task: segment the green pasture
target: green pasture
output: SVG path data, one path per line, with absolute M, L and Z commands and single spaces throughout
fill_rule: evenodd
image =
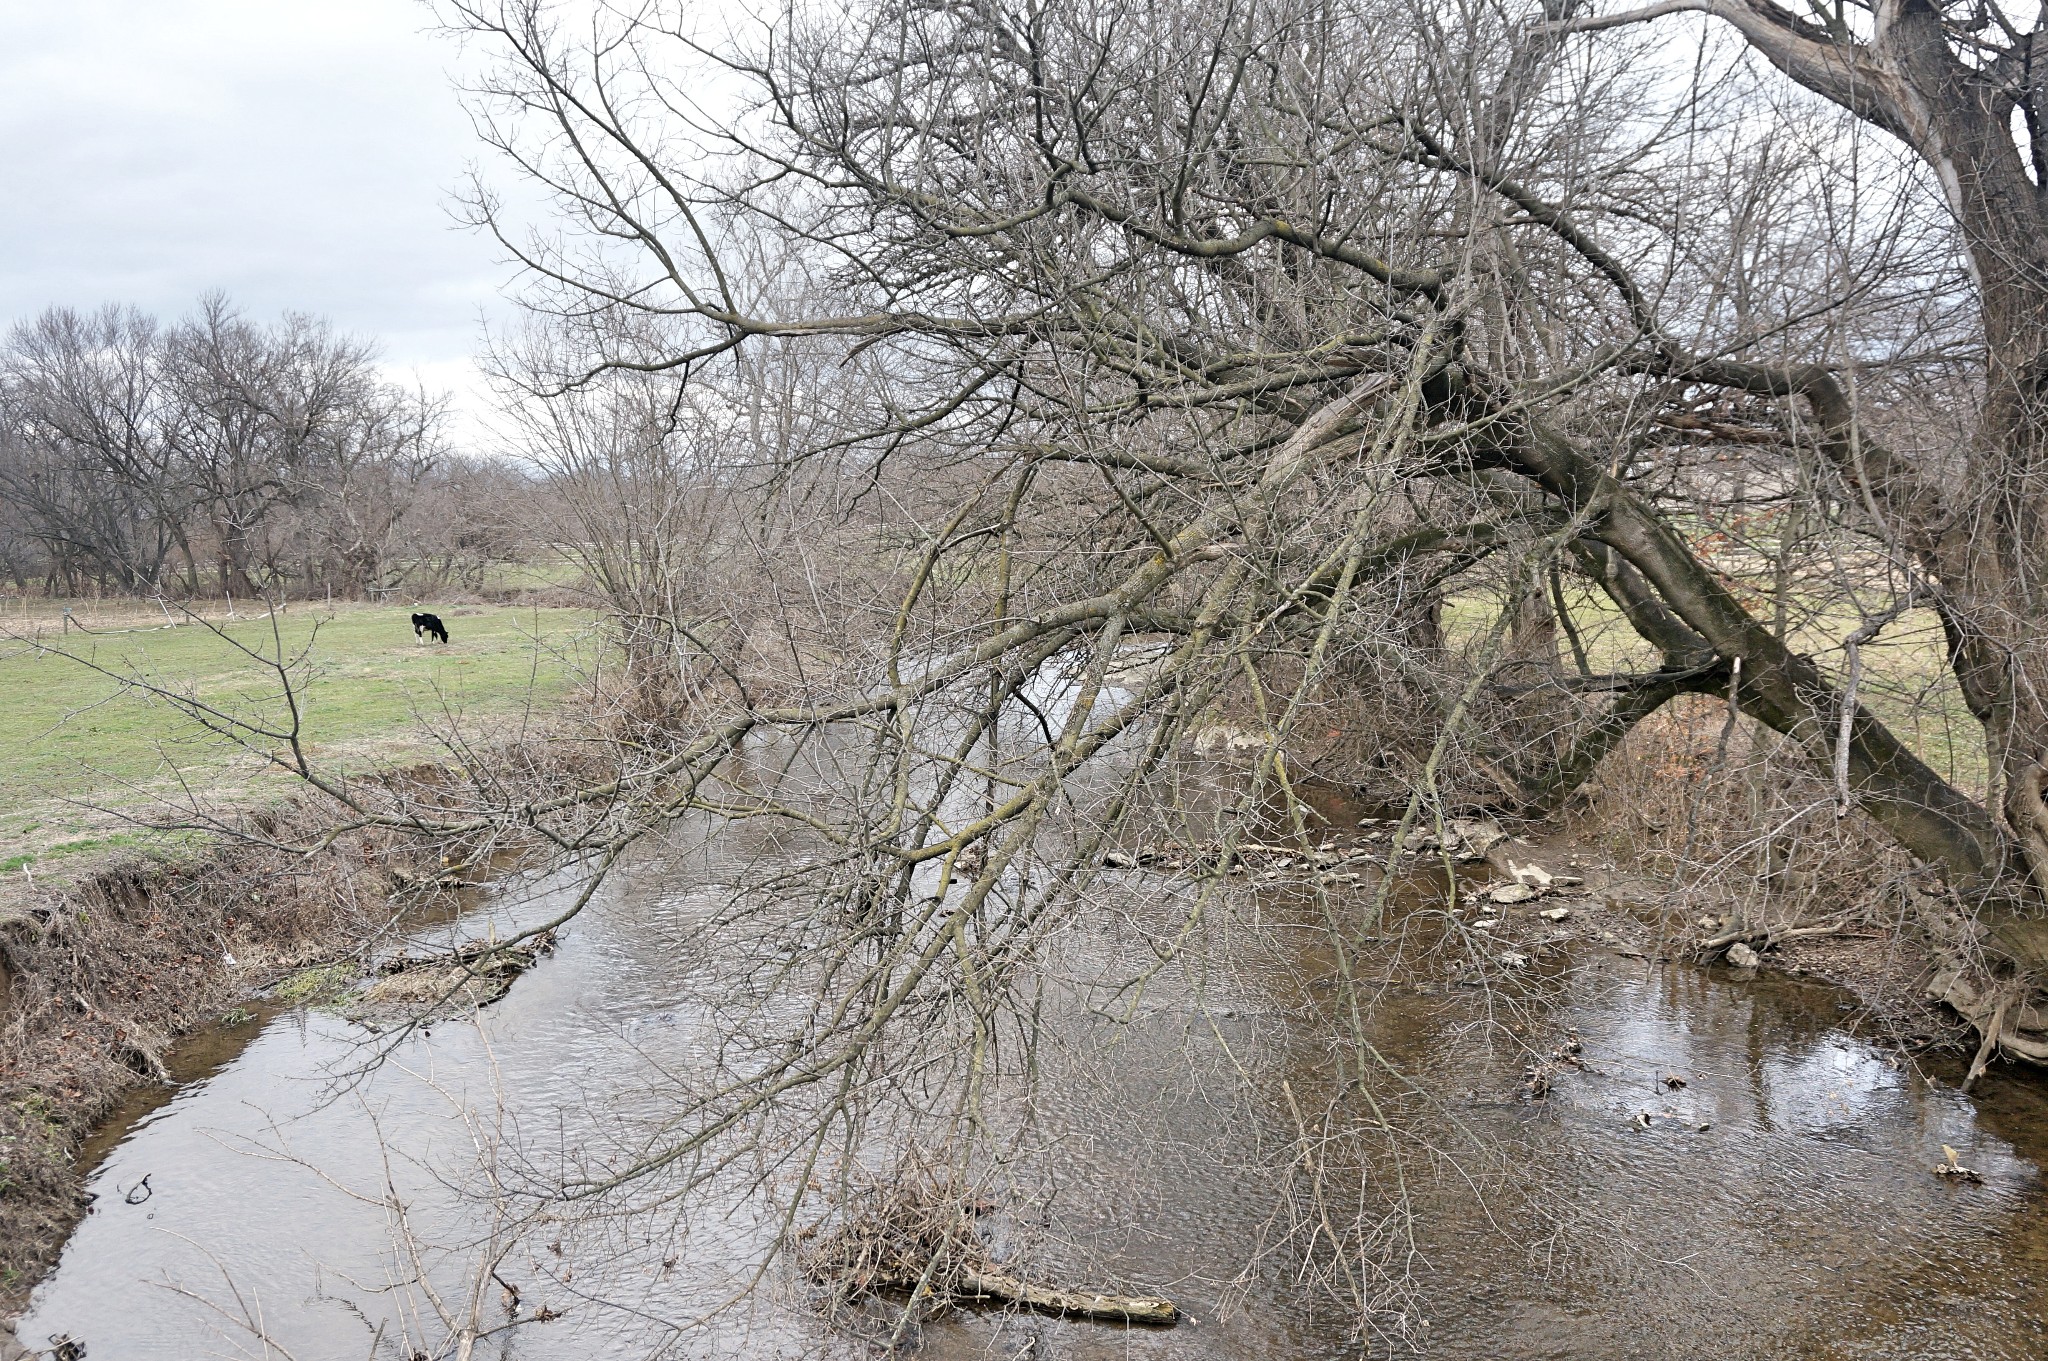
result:
M 597 638 L 587 611 L 513 606 L 444 607 L 450 645 L 422 645 L 414 639 L 407 607 L 298 605 L 279 615 L 215 623 L 225 636 L 197 623 L 151 627 L 141 612 L 125 627 L 98 631 L 0 630 L 0 872 L 132 843 L 134 833 L 78 804 L 135 809 L 190 790 L 236 801 L 287 791 L 289 780 L 264 768 L 265 738 L 252 749 L 199 729 L 148 686 L 170 690 L 281 732 L 291 723 L 281 678 L 262 659 L 284 655 L 300 702 L 302 742 L 317 760 L 351 772 L 433 755 L 441 734 L 485 741 L 512 733 L 559 701 L 596 658 Z
M 1877 640 L 1863 648 L 1859 701 L 1936 771 L 1965 792 L 1982 795 L 1988 768 L 1982 729 L 1969 712 L 1947 662 L 1947 645 L 1937 616 L 1929 608 L 1910 611 L 1885 628 Z M 1659 663 L 1654 649 L 1640 639 L 1605 594 L 1583 582 L 1567 579 L 1563 590 L 1592 671 L 1620 673 L 1653 670 Z M 1860 627 L 1864 619 L 1839 592 L 1805 589 L 1794 591 L 1787 614 L 1786 640 L 1793 651 L 1810 656 L 1821 672 L 1839 685 L 1845 679 L 1847 663 L 1843 642 Z M 1451 642 L 1475 646 L 1492 628 L 1502 604 L 1498 596 L 1475 592 L 1446 600 L 1445 631 Z M 1574 664 L 1567 640 L 1559 634 L 1558 652 L 1567 668 Z M 1772 617 L 1767 603 L 1757 611 L 1766 622 Z

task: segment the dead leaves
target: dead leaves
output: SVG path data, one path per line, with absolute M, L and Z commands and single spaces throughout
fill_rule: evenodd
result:
M 1944 1143 L 1942 1150 L 1946 1161 L 1935 1165 L 1933 1170 L 1936 1175 L 1960 1181 L 1982 1184 L 1983 1178 L 1980 1172 L 1960 1165 L 1958 1151 Z

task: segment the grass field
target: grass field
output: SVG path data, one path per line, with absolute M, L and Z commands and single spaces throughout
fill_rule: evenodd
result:
M 0 873 L 30 864 L 40 873 L 142 839 L 113 813 L 144 807 L 188 785 L 214 798 L 245 802 L 288 792 L 289 779 L 263 770 L 260 756 L 195 730 L 170 705 L 114 678 L 137 677 L 187 693 L 231 712 L 277 723 L 285 713 L 277 676 L 206 628 L 189 623 L 170 629 L 134 605 L 125 614 L 106 609 L 76 611 L 101 631 L 22 630 L 16 621 L 0 620 L 13 635 L 0 634 Z M 297 605 L 274 621 L 261 616 L 219 623 L 232 640 L 267 655 L 305 656 L 294 673 L 304 694 L 304 738 L 317 757 L 353 770 L 429 756 L 437 729 L 485 738 L 508 734 L 561 699 L 597 654 L 591 615 L 579 610 L 477 606 L 443 610 L 453 640 L 447 647 L 418 645 L 401 607 Z
M 1937 616 L 1927 608 L 1907 612 L 1864 649 L 1859 701 L 1937 772 L 1966 793 L 1981 797 L 1988 775 L 1983 730 L 1969 712 L 1947 662 L 1947 645 Z M 1659 665 L 1655 651 L 1636 635 L 1605 595 L 1576 581 L 1567 586 L 1567 599 L 1593 671 L 1622 673 L 1648 671 Z M 1801 598 L 1789 622 L 1787 642 L 1795 652 L 1806 654 L 1835 685 L 1842 682 L 1846 665 L 1842 642 L 1864 622 L 1846 602 L 1817 594 Z M 1473 645 L 1492 627 L 1500 608 L 1500 599 L 1474 593 L 1446 601 L 1445 632 L 1453 642 Z M 1561 638 L 1558 646 L 1565 667 L 1573 664 Z

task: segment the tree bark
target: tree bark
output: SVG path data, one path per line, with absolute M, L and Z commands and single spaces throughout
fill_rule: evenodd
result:
M 1864 503 L 1877 533 L 1932 580 L 1958 686 L 1984 730 L 1999 818 L 1970 814 L 1861 714 L 1853 765 L 1898 787 L 1892 796 L 1861 784 L 1874 809 L 1910 848 L 1980 881 L 2000 864 L 1991 848 L 2008 835 L 2039 895 L 2048 891 L 2048 649 L 2048 183 L 2029 169 L 2012 132 L 2014 110 L 2024 111 L 2038 147 L 2048 108 L 2038 108 L 2031 47 L 2041 34 L 2023 36 L 1993 59 L 1972 39 L 1974 62 L 1959 59 L 1954 32 L 1931 0 L 1876 0 L 1866 40 L 1762 0 L 1699 0 L 1570 24 L 1582 31 L 1693 8 L 1724 20 L 1788 77 L 1904 141 L 1932 171 L 1953 215 L 1980 299 L 1985 356 L 1982 411 L 1960 471 L 1916 467 L 1862 435 L 1849 392 L 1819 365 L 1779 369 L 1666 355 L 1658 363 L 1668 374 L 1752 392 L 1803 396 L 1822 431 L 1821 450 Z M 1672 603 L 1725 654 L 1739 647 L 1758 677 L 1760 706 L 1788 733 L 1820 717 L 1826 699 L 1801 658 L 1768 659 L 1726 603 L 1678 582 L 1691 604 Z M 1654 578 L 1649 562 L 1670 562 L 1670 551 L 1645 520 L 1618 507 L 1604 537 Z M 1922 812 L 1906 806 L 1921 796 L 1930 801 Z
M 1565 437 L 1502 402 L 1487 427 L 1491 455 L 1546 488 L 1589 525 L 1586 537 L 1617 555 L 1646 582 L 1671 617 L 1638 599 L 1628 613 L 1632 626 L 1662 649 L 1684 642 L 1686 629 L 1721 660 L 1744 659 L 1743 683 L 1738 698 L 1742 710 L 1802 744 L 1816 760 L 1825 760 L 1840 717 L 1840 697 L 1808 659 L 1794 654 L 1740 604 L 1663 519 Z M 1962 889 L 1983 893 L 1994 888 L 2007 862 L 2002 838 L 1984 809 L 1925 765 L 1886 726 L 1859 707 L 1849 729 L 1849 783 L 1861 806 L 1916 856 L 1943 866 Z M 1617 582 L 1628 579 L 1609 566 Z

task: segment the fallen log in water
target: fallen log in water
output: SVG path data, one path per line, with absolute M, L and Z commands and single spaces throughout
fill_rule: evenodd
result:
M 979 1218 L 996 1207 L 976 1194 L 958 1192 L 947 1183 L 914 1176 L 903 1183 L 875 1183 L 854 1194 L 831 1220 L 808 1226 L 796 1233 L 798 1265 L 810 1278 L 830 1288 L 834 1299 L 842 1301 L 899 1289 L 935 1303 L 993 1300 L 1072 1317 L 1130 1324 L 1173 1325 L 1182 1314 L 1171 1300 L 1098 1291 L 1063 1289 L 1030 1282 L 996 1268 L 990 1261 Z
M 1170 1326 L 1178 1321 L 1181 1313 L 1172 1301 L 1161 1298 L 1067 1291 L 1032 1284 L 998 1272 L 968 1268 L 958 1276 L 961 1295 L 1000 1300 L 1050 1312 L 1094 1319 Z

